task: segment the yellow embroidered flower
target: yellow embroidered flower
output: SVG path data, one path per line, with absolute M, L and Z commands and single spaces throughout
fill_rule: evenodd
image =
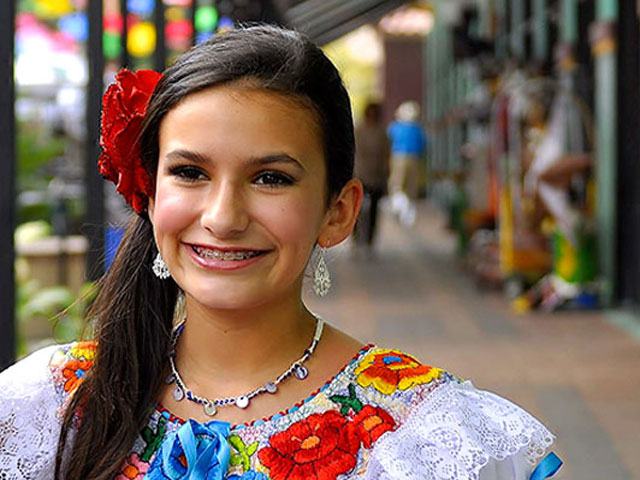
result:
M 428 383 L 442 375 L 442 370 L 422 364 L 414 357 L 396 350 L 380 349 L 367 354 L 355 371 L 357 383 L 363 387 L 372 386 L 383 394 L 389 395 L 398 390 L 406 390 L 414 386 Z
M 77 342 L 71 347 L 70 352 L 70 356 L 76 359 L 80 359 L 88 361 L 92 361 L 95 359 L 96 349 L 96 341 L 86 341 L 84 342 Z

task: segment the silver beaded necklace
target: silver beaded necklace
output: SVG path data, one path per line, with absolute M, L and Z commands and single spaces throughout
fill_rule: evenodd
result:
M 172 341 L 172 349 L 169 355 L 169 361 L 171 373 L 166 380 L 167 384 L 176 383 L 173 393 L 173 397 L 176 401 L 189 400 L 202 406 L 205 414 L 211 417 L 216 415 L 219 407 L 232 406 L 243 409 L 247 408 L 254 397 L 264 393 L 275 394 L 278 390 L 278 385 L 293 374 L 298 380 L 305 380 L 308 376 L 308 369 L 304 365 L 316 348 L 320 340 L 324 326 L 324 322 L 321 318 L 317 318 L 315 333 L 312 341 L 301 357 L 295 361 L 280 375 L 275 379 L 241 396 L 211 399 L 199 396 L 186 386 L 176 367 L 175 360 L 176 353 L 175 348 L 178 340 L 184 328 L 184 321 L 174 329 Z

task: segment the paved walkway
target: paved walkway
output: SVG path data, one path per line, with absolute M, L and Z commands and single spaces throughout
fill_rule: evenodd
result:
M 498 392 L 526 408 L 541 419 L 559 437 L 554 449 L 563 459 L 566 465 L 557 477 L 564 480 L 640 480 L 640 342 L 608 322 L 603 313 L 571 312 L 514 316 L 501 294 L 479 291 L 455 259 L 453 241 L 443 229 L 444 220 L 431 206 L 421 207 L 418 223 L 411 231 L 405 231 L 389 218 L 383 218 L 377 259 L 369 260 L 354 257 L 347 247 L 338 250 L 329 263 L 334 278 L 334 289 L 324 300 L 310 299 L 311 307 L 338 326 L 362 340 L 405 349 L 427 362 L 473 380 L 477 387 Z

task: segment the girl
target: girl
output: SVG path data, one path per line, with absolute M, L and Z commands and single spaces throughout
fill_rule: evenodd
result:
M 88 316 L 94 324 L 95 340 L 40 350 L 0 375 L 0 477 L 15 479 L 259 479 L 263 480 L 342 479 L 527 479 L 553 438 L 546 428 L 517 406 L 399 351 L 363 344 L 326 324 L 306 308 L 301 299 L 304 270 L 309 262 L 315 291 L 322 296 L 331 284 L 322 251 L 343 241 L 352 231 L 363 194 L 360 182 L 353 179 L 354 137 L 349 99 L 335 68 L 317 47 L 300 34 L 270 26 L 255 26 L 218 36 L 186 53 L 163 74 L 120 72 L 103 101 L 101 174 L 113 181 L 135 211 L 124 239 Z

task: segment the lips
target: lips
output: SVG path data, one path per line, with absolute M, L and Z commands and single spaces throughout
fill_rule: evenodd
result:
M 236 247 L 220 247 L 206 246 L 199 244 L 183 244 L 189 255 L 198 266 L 207 270 L 218 271 L 227 271 L 243 269 L 253 264 L 263 258 L 271 250 L 264 250 Z

